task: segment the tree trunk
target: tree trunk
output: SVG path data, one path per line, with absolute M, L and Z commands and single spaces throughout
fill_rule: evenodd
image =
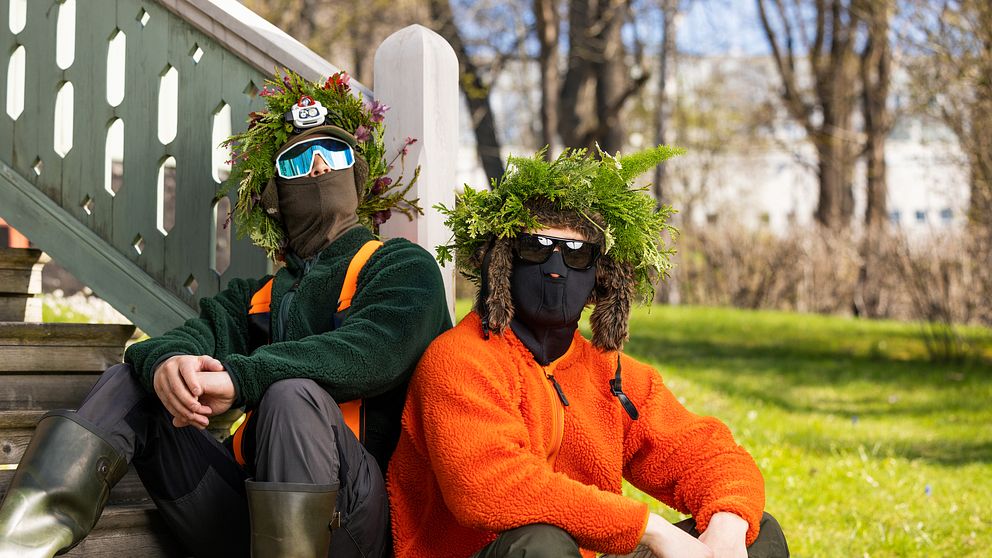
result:
M 852 118 L 856 96 L 857 65 L 854 51 L 855 37 L 860 21 L 859 14 L 842 0 L 795 1 L 790 7 L 778 0 L 756 0 L 760 20 L 782 83 L 780 95 L 789 116 L 804 127 L 817 152 L 820 189 L 815 218 L 821 224 L 835 230 L 849 226 L 854 210 L 852 183 L 853 164 L 856 142 L 852 127 Z M 801 55 L 807 59 L 811 80 L 804 79 L 797 60 Z M 804 83 L 812 81 L 812 88 L 805 88 Z M 774 23 L 770 15 L 777 17 Z
M 871 318 L 881 317 L 882 278 L 878 267 L 888 220 L 887 213 L 887 169 L 885 157 L 886 138 L 890 129 L 892 119 L 887 107 L 891 72 L 891 50 L 888 36 L 893 7 L 888 0 L 867 0 L 863 6 L 867 29 L 865 48 L 861 56 L 860 70 L 862 90 L 862 111 L 866 141 L 865 149 L 866 165 L 866 198 L 865 227 L 855 304 L 855 314 Z
M 974 90 L 975 99 L 973 107 L 970 113 L 971 121 L 969 126 L 971 143 L 969 151 L 970 165 L 970 187 L 969 218 L 972 223 L 987 229 L 992 226 L 992 6 L 980 3 L 977 7 L 979 24 L 977 28 L 981 35 L 978 41 L 981 46 L 978 64 L 978 77 L 975 81 Z
M 662 0 L 663 34 L 659 59 L 659 82 L 656 100 L 656 126 L 655 145 L 668 144 L 667 125 L 672 112 L 668 95 L 669 79 L 669 68 L 676 67 L 675 19 L 678 11 L 678 0 Z M 658 290 L 656 301 L 677 306 L 681 301 L 681 291 L 677 272 L 671 274 L 670 278 Z M 671 202 L 671 192 L 667 191 L 666 178 L 666 162 L 655 167 L 654 186 L 655 199 L 658 206 Z M 680 215 L 676 214 L 673 218 L 674 224 L 678 225 Z
M 817 140 L 819 192 L 818 202 L 815 216 L 818 223 L 833 230 L 840 230 L 849 227 L 853 210 L 853 193 L 851 187 L 853 175 L 853 165 L 851 149 L 846 139 L 832 134 Z
M 585 102 L 585 93 L 591 82 L 592 74 L 590 61 L 593 55 L 591 46 L 592 42 L 591 31 L 593 18 L 591 0 L 573 0 L 568 3 L 568 38 L 569 48 L 566 75 L 560 91 L 558 132 L 563 142 L 568 147 L 582 147 L 583 128 L 593 111 Z
M 599 18 L 603 31 L 598 40 L 600 44 L 599 51 L 594 64 L 594 72 L 596 76 L 596 108 L 598 137 L 589 137 L 586 143 L 591 147 L 597 143 L 605 152 L 615 153 L 623 149 L 626 138 L 625 129 L 616 106 L 623 94 L 627 79 L 621 31 L 624 16 L 623 1 L 607 0 L 602 3 Z
M 534 0 L 534 11 L 537 29 L 536 30 L 540 45 L 539 60 L 541 79 L 541 144 L 547 147 L 546 157 L 550 162 L 561 150 L 561 146 L 557 139 L 559 117 L 558 102 L 561 88 L 558 50 L 560 21 L 557 0 Z
M 659 56 L 659 83 L 656 98 L 656 124 L 655 145 L 668 144 L 667 131 L 667 125 L 672 113 L 668 96 L 669 80 L 669 67 L 675 67 L 676 50 L 674 21 L 678 11 L 678 0 L 663 0 L 662 10 L 663 22 L 661 49 Z M 666 194 L 666 162 L 655 167 L 654 188 L 655 197 L 659 205 L 671 199 L 670 194 Z
M 452 10 L 448 0 L 429 0 L 428 7 L 436 31 L 449 42 L 455 51 L 459 61 L 460 81 L 466 96 L 469 112 L 477 143 L 477 152 L 488 179 L 497 179 L 503 175 L 504 169 L 501 152 L 501 146 L 497 137 L 496 128 L 490 101 L 490 87 L 483 83 L 479 69 L 468 54 L 466 46 L 454 21 Z

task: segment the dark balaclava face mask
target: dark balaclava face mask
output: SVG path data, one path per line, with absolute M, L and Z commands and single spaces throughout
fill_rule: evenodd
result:
M 569 349 L 583 309 L 596 283 L 596 265 L 584 271 L 566 267 L 559 251 L 555 251 L 547 261 L 541 264 L 527 263 L 515 257 L 510 282 L 514 311 L 510 327 L 534 356 L 536 361 L 544 366 L 562 356 Z M 551 277 L 552 272 L 560 277 Z
M 340 171 L 333 170 L 315 177 L 304 177 L 293 179 L 277 178 L 279 211 L 288 236 L 290 249 L 303 259 L 310 258 L 336 239 L 343 233 L 358 224 L 357 210 L 358 198 L 355 185 L 354 166 Z

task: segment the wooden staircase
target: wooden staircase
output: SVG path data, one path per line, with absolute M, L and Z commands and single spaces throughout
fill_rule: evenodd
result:
M 131 325 L 48 323 L 9 321 L 14 316 L 9 311 L 0 322 L 0 499 L 4 494 L 39 420 L 48 410 L 75 408 L 105 369 L 121 361 L 125 344 L 136 329 Z M 108 505 L 92 534 L 71 551 L 67 556 L 108 557 L 136 556 L 161 557 L 177 557 L 186 555 L 162 521 L 136 474 L 132 468 L 112 491 Z M 1 249 L 0 254 L 0 308 L 21 307 L 34 314 L 41 308 L 27 303 L 40 289 L 40 267 L 45 259 L 38 250 Z M 19 274 L 11 270 L 19 266 Z

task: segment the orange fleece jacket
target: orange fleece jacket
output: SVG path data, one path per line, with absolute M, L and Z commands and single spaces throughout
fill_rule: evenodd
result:
M 712 515 L 720 510 L 735 513 L 749 522 L 747 543 L 754 541 L 764 506 L 764 481 L 752 457 L 734 441 L 727 427 L 715 418 L 693 415 L 677 401 L 654 369 L 622 355 L 623 389 L 640 411 L 640 419 L 632 422 L 608 387 L 616 367 L 616 352 L 600 352 L 576 331 L 570 350 L 547 369 L 557 379 L 570 405 L 563 407 L 543 369 L 511 331 L 483 340 L 479 317 L 474 312 L 428 346 L 413 377 L 403 415 L 401 438 L 387 470 L 396 558 L 467 558 L 495 539 L 500 532 L 531 523 L 553 524 L 572 534 L 589 558 L 596 552 L 623 554 L 633 551 L 646 527 L 648 506 L 622 495 L 622 478 L 671 507 L 694 516 L 700 531 L 705 530 Z

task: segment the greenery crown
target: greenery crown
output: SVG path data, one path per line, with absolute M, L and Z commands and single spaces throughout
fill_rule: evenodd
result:
M 509 157 L 507 170 L 501 178 L 492 182 L 492 190 L 475 190 L 466 184 L 453 207 L 435 206 L 446 218 L 445 224 L 453 231 L 451 243 L 437 247 L 437 259 L 442 265 L 454 258 L 459 271 L 473 279 L 478 279 L 479 270 L 474 264 L 476 251 L 492 238 L 513 238 L 521 231 L 542 228 L 524 205 L 530 199 L 546 199 L 560 209 L 574 211 L 601 229 L 590 216 L 597 213 L 605 222 L 603 251 L 616 262 L 633 265 L 638 293 L 649 300 L 653 295 L 655 282 L 668 276 L 674 249 L 665 243 L 664 233 L 674 240 L 679 232 L 667 222 L 675 211 L 670 206 L 658 204 L 643 187 L 632 186 L 633 179 L 669 158 L 683 153 L 683 149 L 667 146 L 658 146 L 625 156 L 611 155 L 598 149 L 598 159 L 588 155 L 586 149 L 567 149 L 554 161 L 546 161 L 544 149 L 530 157 Z
M 357 213 L 361 223 L 374 231 L 397 210 L 411 219 L 415 213 L 422 213 L 418 199 L 408 200 L 406 196 L 419 174 L 419 167 L 406 185 L 401 175 L 395 182 L 386 176 L 397 159 L 406 155 L 408 146 L 417 140 L 410 137 L 391 161 L 386 159 L 383 121 L 387 106 L 376 101 L 364 102 L 361 92 L 352 92 L 348 73 L 337 72 L 322 83 L 309 81 L 292 71 L 285 70 L 266 81 L 259 95 L 266 99 L 266 110 L 250 113 L 247 130 L 233 135 L 221 144 L 230 148 L 232 169 L 230 177 L 222 186 L 217 199 L 226 195 L 230 188 L 237 185 L 238 198 L 232 215 L 240 237 L 248 236 L 271 257 L 280 257 L 286 247 L 288 239 L 281 224 L 265 212 L 260 202 L 262 191 L 275 173 L 275 157 L 278 149 L 285 144 L 294 133 L 293 123 L 285 121 L 284 114 L 305 95 L 319 102 L 329 111 L 325 123 L 337 126 L 354 135 L 358 141 L 355 151 L 368 163 L 369 173 L 361 193 Z

